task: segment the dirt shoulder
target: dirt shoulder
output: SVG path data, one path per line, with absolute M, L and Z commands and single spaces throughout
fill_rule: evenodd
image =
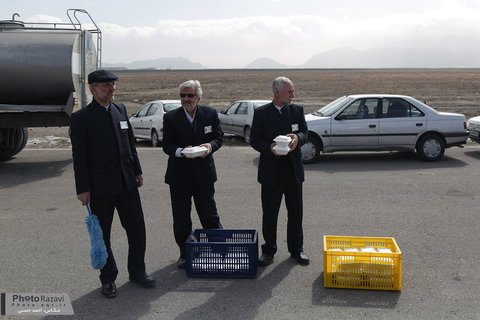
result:
M 372 93 L 399 94 L 408 95 L 426 103 L 439 111 L 462 113 L 467 119 L 480 114 L 480 69 L 350 69 L 324 70 L 286 69 L 284 70 L 194 70 L 176 71 L 172 70 L 150 71 L 114 71 L 119 77 L 115 100 L 126 105 L 128 113 L 132 114 L 149 101 L 161 99 L 178 99 L 178 86 L 184 81 L 191 79 L 200 80 L 203 91 L 203 97 L 200 103 L 214 107 L 219 111 L 227 108 L 233 101 L 243 99 L 271 99 L 272 95 L 271 85 L 275 77 L 286 76 L 294 82 L 296 91 L 295 102 L 304 105 L 306 113 L 313 112 L 334 99 L 347 94 Z M 67 127 L 51 127 L 47 128 L 30 128 L 27 148 L 43 148 L 70 147 Z M 226 143 L 238 144 L 237 139 L 226 137 Z

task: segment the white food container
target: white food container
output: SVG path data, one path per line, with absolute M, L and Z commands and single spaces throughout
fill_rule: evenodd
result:
M 278 153 L 276 154 L 284 155 L 288 154 L 288 153 L 290 149 L 289 147 L 281 147 L 277 145 L 278 146 L 274 146 L 273 149 Z
M 207 150 L 207 148 L 199 146 L 194 146 L 196 147 L 184 148 L 181 152 L 185 157 L 190 158 L 195 158 L 203 155 Z
M 275 143 L 276 141 L 277 146 L 284 147 L 288 147 L 289 143 L 292 141 L 291 137 L 284 135 L 278 135 L 274 140 Z
M 289 144 L 292 140 L 289 136 L 282 135 L 278 135 L 274 140 L 274 141 L 276 144 L 277 145 L 272 148 L 279 154 L 282 155 L 286 155 L 290 151 Z

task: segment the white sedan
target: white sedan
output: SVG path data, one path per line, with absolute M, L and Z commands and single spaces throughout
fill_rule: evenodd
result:
M 469 138 L 473 141 L 480 143 L 480 116 L 478 116 L 476 117 L 470 118 L 467 123 L 467 128 L 469 131 Z
M 163 117 L 166 112 L 176 109 L 182 106 L 180 100 L 155 100 L 157 101 L 152 101 L 144 105 L 138 112 L 134 113 L 129 120 L 130 122 L 136 139 L 150 140 L 153 147 L 158 147 L 163 139 Z
M 222 132 L 236 135 L 244 138 L 245 142 L 248 144 L 250 143 L 250 133 L 253 117 L 254 110 L 258 107 L 266 104 L 271 102 L 271 100 L 239 100 L 232 103 L 230 107 L 225 110 L 222 110 L 219 114 L 219 118 L 222 129 Z
M 426 161 L 436 161 L 442 157 L 446 148 L 465 144 L 468 136 L 465 116 L 461 114 L 439 112 L 412 97 L 400 95 L 385 95 L 373 94 L 369 95 L 353 95 L 341 97 L 313 113 L 305 116 L 309 132 L 309 140 L 302 148 L 303 163 L 311 163 L 316 161 L 319 157 L 320 152 L 351 151 L 382 151 L 387 150 L 416 151 L 420 158 Z

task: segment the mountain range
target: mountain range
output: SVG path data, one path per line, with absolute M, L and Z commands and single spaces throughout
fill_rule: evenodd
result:
M 104 63 L 102 67 L 109 69 L 157 69 L 161 70 L 170 69 L 204 69 L 207 68 L 198 63 L 194 63 L 187 59 L 182 57 L 168 57 L 166 58 L 161 58 L 148 60 L 144 60 L 134 61 L 130 63 L 118 63 L 114 64 L 108 63 Z
M 372 50 L 360 50 L 346 47 L 344 48 L 338 48 L 316 54 L 303 64 L 299 65 L 285 65 L 266 57 L 259 58 L 248 64 L 243 68 L 250 69 L 275 69 L 298 68 L 480 68 L 480 48 L 473 48 L 469 51 L 461 51 L 447 48 L 440 50 L 433 48 L 429 49 L 385 47 Z M 136 61 L 129 63 L 123 63 L 113 64 L 105 63 L 104 67 L 110 69 L 157 69 L 161 70 L 168 69 L 208 69 L 207 67 L 182 57 L 177 57 L 173 58 L 161 58 L 157 59 Z

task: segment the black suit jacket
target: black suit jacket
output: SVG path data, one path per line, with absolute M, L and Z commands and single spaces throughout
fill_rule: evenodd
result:
M 304 181 L 304 172 L 303 163 L 301 157 L 301 146 L 307 142 L 308 138 L 308 130 L 304 115 L 303 106 L 294 104 L 282 108 L 287 112 L 286 117 L 286 123 L 282 123 L 282 117 L 272 102 L 256 109 L 254 114 L 251 131 L 251 146 L 260 153 L 260 157 L 258 171 L 258 182 L 265 185 L 272 187 L 276 185 L 280 157 L 275 156 L 271 151 L 271 145 L 274 139 L 279 135 L 284 135 L 290 133 L 295 133 L 299 138 L 299 142 L 295 150 L 282 157 L 288 157 L 293 169 L 296 182 L 299 184 Z
M 217 178 L 213 155 L 222 145 L 222 132 L 217 111 L 210 107 L 197 105 L 195 117 L 192 124 L 188 120 L 184 108 L 178 108 L 166 113 L 163 120 L 163 150 L 169 156 L 167 169 L 165 177 L 165 182 L 170 185 L 183 186 L 191 185 L 196 178 L 200 185 L 207 185 L 215 182 Z M 212 148 L 211 152 L 207 157 L 203 158 L 188 159 L 183 157 L 175 157 L 176 148 L 183 148 L 189 146 L 197 146 L 205 143 L 210 143 Z
M 72 114 L 71 119 L 71 135 L 76 187 L 77 194 L 89 191 L 97 195 L 110 195 L 122 193 L 126 189 L 130 190 L 137 187 L 136 176 L 142 174 L 142 171 L 135 146 L 135 141 L 132 129 L 128 119 L 125 105 L 110 102 L 110 112 L 94 100 L 88 106 Z

